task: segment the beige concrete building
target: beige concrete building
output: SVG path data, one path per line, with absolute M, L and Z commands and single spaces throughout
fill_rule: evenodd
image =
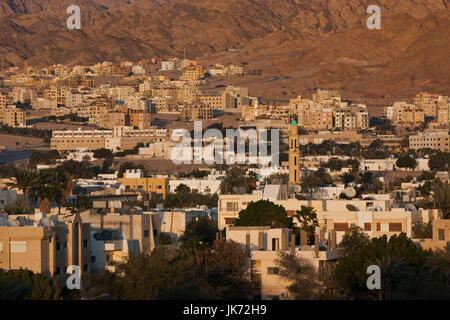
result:
M 90 225 L 83 222 L 78 214 L 71 217 L 65 222 L 57 221 L 47 218 L 45 214 L 39 213 L 30 217 L 34 220 L 28 220 L 26 216 L 19 219 L 15 216 L 10 218 L 4 216 L 0 218 L 0 268 L 7 270 L 28 269 L 34 272 L 43 274 L 50 277 L 59 276 L 64 280 L 67 267 L 71 265 L 75 265 L 79 266 L 81 275 L 85 272 L 90 272 L 90 246 L 89 242 L 90 234 Z
M 120 183 L 124 186 L 126 191 L 145 191 L 149 193 L 151 197 L 159 197 L 165 199 L 167 194 L 169 191 L 169 179 L 166 177 L 160 177 L 156 176 L 150 177 L 144 177 L 143 172 L 139 169 L 130 169 L 125 172 L 123 178 L 119 178 L 118 181 Z
M 434 117 L 438 116 L 437 115 L 437 106 L 440 95 L 438 94 L 430 94 L 425 92 L 421 92 L 416 95 L 413 100 L 413 104 L 424 110 L 425 116 Z
M 307 245 L 301 238 L 300 246 L 295 246 L 295 238 L 290 230 L 286 228 L 275 228 L 260 226 L 262 227 L 228 227 L 226 232 L 227 240 L 232 240 L 242 245 L 249 254 L 251 261 L 250 272 L 252 279 L 256 285 L 254 296 L 263 300 L 288 300 L 293 298 L 289 293 L 287 289 L 291 282 L 279 275 L 279 268 L 276 262 L 280 253 L 295 255 L 295 257 L 311 264 L 319 274 L 332 268 L 339 259 L 343 257 L 343 250 L 336 247 L 336 242 L 330 236 L 321 238 L 319 234 L 316 235 L 316 245 L 312 246 Z M 320 247 L 319 241 L 328 240 L 328 247 Z
M 405 102 L 394 102 L 393 107 L 393 119 L 394 124 L 403 126 L 414 125 L 419 125 L 425 121 L 425 113 L 424 109 L 413 104 L 408 104 Z
M 3 108 L 0 108 L 0 123 L 7 126 L 14 127 L 22 127 L 26 126 L 26 112 L 20 109 L 16 108 L 16 106 L 14 105 L 9 105 Z
M 114 127 L 114 130 L 81 130 L 81 128 L 77 130 L 57 131 L 52 131 L 51 145 L 51 149 L 61 151 L 73 151 L 79 148 L 85 148 L 93 150 L 104 148 L 114 151 L 133 149 L 135 147 L 140 143 L 144 144 L 157 141 L 166 141 L 170 140 L 169 130 L 153 127 L 146 129 L 135 129 L 132 127 Z
M 418 132 L 418 134 L 409 136 L 409 147 L 416 150 L 419 149 L 431 149 L 445 151 L 447 152 L 450 151 L 450 136 L 448 130 L 442 131 L 434 131 Z
M 181 106 L 180 105 L 181 113 L 181 118 L 184 120 L 192 121 L 201 120 L 207 120 L 212 119 L 213 115 L 212 107 L 208 105 L 201 103 L 188 103 L 190 104 L 185 104 Z
M 7 103 L 7 97 L 4 95 L 0 94 L 0 108 L 5 108 Z

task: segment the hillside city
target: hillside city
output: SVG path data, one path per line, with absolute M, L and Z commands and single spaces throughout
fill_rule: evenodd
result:
M 26 64 L 22 67 L 0 67 L 0 285 L 0 299 L 207 299 L 240 300 L 351 299 L 450 299 L 450 98 L 439 92 L 420 92 L 402 101 L 390 101 L 383 105 L 351 101 L 334 89 L 310 88 L 311 96 L 294 95 L 285 101 L 270 101 L 252 94 L 247 87 L 233 84 L 239 77 L 258 75 L 261 71 L 248 68 L 244 65 L 202 64 L 194 59 L 154 57 L 136 62 L 103 62 L 92 65 L 53 65 L 42 68 Z M 369 266 L 379 266 L 382 286 L 370 287 L 367 283 Z

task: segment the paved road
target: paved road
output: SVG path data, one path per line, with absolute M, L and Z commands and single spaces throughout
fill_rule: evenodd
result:
M 26 150 L 8 151 L 0 152 L 0 164 L 6 164 L 14 162 L 28 159 L 33 151 L 38 151 L 33 149 L 28 149 Z

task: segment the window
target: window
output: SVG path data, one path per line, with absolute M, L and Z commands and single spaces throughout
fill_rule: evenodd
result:
M 227 202 L 226 205 L 226 211 L 238 211 L 238 202 Z
M 402 224 L 400 223 L 389 223 L 389 231 L 392 232 L 401 232 L 402 230 Z
M 279 274 L 279 268 L 277 267 L 268 267 L 267 270 L 267 274 L 274 275 Z
M 272 238 L 272 251 L 278 251 L 279 249 L 279 239 L 277 238 Z
M 334 223 L 334 230 L 337 231 L 347 231 L 348 229 L 348 223 Z
M 58 242 L 56 244 L 56 250 L 60 250 L 61 248 L 61 244 L 62 243 Z
M 55 275 L 60 275 L 61 273 L 61 268 L 59 267 L 57 267 L 55 273 Z
M 371 223 L 364 223 L 364 231 L 371 231 Z
M 149 237 L 149 230 L 144 230 L 144 237 Z
M 438 229 L 438 241 L 442 241 L 446 240 L 444 238 L 444 229 Z
M 377 223 L 376 228 L 377 231 L 381 231 L 381 224 L 379 223 Z
M 88 264 L 84 264 L 83 266 L 83 270 L 84 272 L 88 272 Z
M 96 263 L 96 257 L 95 256 L 91 256 L 91 263 Z
M 67 248 L 67 241 L 64 241 L 64 248 Z
M 84 240 L 83 243 L 84 248 L 88 248 L 88 240 Z

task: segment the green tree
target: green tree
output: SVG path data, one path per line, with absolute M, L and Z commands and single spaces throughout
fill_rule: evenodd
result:
M 448 153 L 439 151 L 434 154 L 430 156 L 429 165 L 430 169 L 432 170 L 445 171 L 449 169 L 450 165 L 450 153 Z
M 48 300 L 59 299 L 61 295 L 61 290 L 58 285 L 58 277 L 53 281 L 41 274 L 35 273 L 29 270 L 23 269 L 11 270 L 4 272 L 0 271 L 0 283 L 8 283 L 9 289 L 14 289 L 13 292 L 21 299 Z M 2 292 L 1 288 L 0 292 Z
M 412 156 L 407 155 L 403 155 L 398 158 L 396 162 L 396 165 L 401 168 L 407 168 L 414 169 L 416 165 L 416 160 L 411 157 Z
M 11 188 L 16 188 L 22 191 L 23 195 L 23 205 L 26 212 L 28 209 L 27 201 L 28 197 L 28 192 L 33 189 L 37 181 L 38 175 L 36 171 L 27 169 L 23 170 L 19 169 L 16 169 L 14 175 L 14 181 L 8 184 Z
M 183 247 L 191 249 L 196 248 L 202 248 L 211 246 L 216 238 L 216 235 L 219 230 L 218 229 L 217 221 L 209 218 L 205 216 L 199 216 L 199 217 L 188 222 L 184 232 L 180 239 L 183 243 Z
M 399 236 L 395 235 L 391 236 L 388 240 L 386 236 L 371 239 L 366 245 L 362 243 L 358 248 L 356 244 L 361 241 L 351 241 L 352 245 L 343 244 L 344 248 L 348 247 L 348 254 L 337 264 L 335 272 L 335 278 L 344 292 L 351 297 L 356 298 L 369 298 L 370 293 L 366 285 L 367 276 L 366 271 L 368 266 L 382 261 L 395 260 L 400 260 L 414 268 L 423 268 L 428 256 L 432 253 L 425 251 L 417 245 L 402 232 Z M 423 282 L 416 282 L 408 288 L 406 282 L 402 288 L 411 297 L 415 297 L 415 291 L 418 287 L 423 286 Z M 358 238 L 362 239 L 361 232 L 353 230 L 349 233 L 357 233 L 350 238 Z M 391 287 L 389 295 L 391 297 L 400 292 L 398 288 L 396 294 Z M 413 275 L 402 275 L 403 278 L 413 278 Z M 386 294 L 386 291 L 381 291 L 381 297 Z M 361 240 L 365 243 L 368 240 Z M 383 266 L 379 267 L 383 270 Z M 385 263 L 384 266 L 389 265 Z
M 292 218 L 289 218 L 286 211 L 284 207 L 276 204 L 268 200 L 260 200 L 256 202 L 252 201 L 247 207 L 247 208 L 239 212 L 239 217 L 235 219 L 234 224 L 236 226 L 263 226 L 284 227 L 288 228 L 292 227 Z
M 231 241 L 220 240 L 214 242 L 212 246 L 208 251 L 205 261 L 205 272 L 207 276 L 208 283 L 213 286 L 216 290 L 221 292 L 221 299 L 234 299 L 232 300 L 246 299 L 251 293 L 253 283 L 248 279 L 247 275 L 248 267 L 250 263 L 250 258 L 241 244 Z
M 368 245 L 370 241 L 369 236 L 359 227 L 352 227 L 347 230 L 342 239 L 341 245 L 344 249 L 347 256 L 352 255 L 360 249 Z
M 441 209 L 443 212 L 445 219 L 450 218 L 450 184 L 448 181 L 444 183 L 438 178 L 432 185 L 430 194 L 431 198 L 434 208 Z
M 94 155 L 95 158 L 100 159 L 110 159 L 108 160 L 114 159 L 114 155 L 113 154 L 109 149 L 101 148 L 93 151 Z
M 288 280 L 290 283 L 287 288 L 290 294 L 294 296 L 295 299 L 300 300 L 317 298 L 320 291 L 321 285 L 318 274 L 309 260 L 297 257 L 297 256 L 286 253 L 280 251 L 275 262 L 278 268 L 277 273 L 282 277 Z

